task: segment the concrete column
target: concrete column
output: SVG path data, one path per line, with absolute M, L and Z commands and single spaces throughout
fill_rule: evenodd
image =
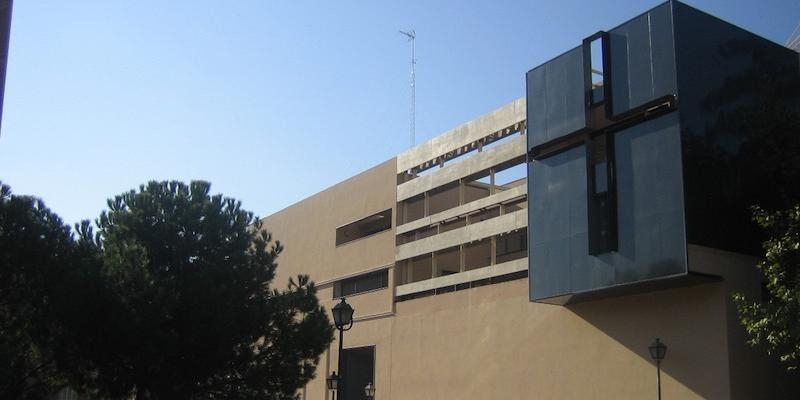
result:
M 459 179 L 459 205 L 464 205 L 465 193 L 465 184 L 464 179 Z
M 492 195 L 496 193 L 495 186 L 495 169 L 491 168 L 489 172 L 490 180 L 490 195 Z
M 497 238 L 497 236 L 492 236 L 490 242 L 491 243 L 490 248 L 490 265 L 495 265 L 496 263 Z

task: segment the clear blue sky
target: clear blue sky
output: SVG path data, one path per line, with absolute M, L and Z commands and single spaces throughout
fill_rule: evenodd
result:
M 417 33 L 417 143 L 524 95 L 524 72 L 580 43 L 582 38 L 630 19 L 661 1 L 396 1 L 392 2 L 310 1 L 15 1 L 0 148 L 0 178 L 18 193 L 39 195 L 68 222 L 97 218 L 107 198 L 152 179 L 211 180 L 212 190 L 241 199 L 245 207 L 264 217 L 393 156 L 409 146 L 409 45 L 397 30 L 414 28 Z M 687 3 L 782 44 L 800 21 L 800 0 L 696 1 Z

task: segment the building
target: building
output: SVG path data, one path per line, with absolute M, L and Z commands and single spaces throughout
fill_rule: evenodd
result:
M 343 295 L 356 310 L 354 327 L 344 335 L 345 399 L 362 399 L 365 383 L 374 382 L 378 399 L 577 399 L 638 399 L 656 396 L 656 369 L 647 349 L 656 337 L 668 345 L 660 380 L 664 398 L 755 399 L 798 398 L 800 384 L 762 350 L 748 347 L 730 296 L 739 291 L 756 298 L 761 292 L 761 276 L 754 267 L 760 238 L 748 219 L 748 204 L 775 205 L 797 194 L 791 182 L 785 182 L 774 149 L 776 141 L 793 149 L 800 103 L 800 55 L 683 4 L 671 0 L 615 28 L 589 36 L 582 44 L 527 73 L 527 96 L 444 133 L 362 173 L 263 219 L 264 224 L 286 247 L 279 261 L 277 283 L 304 272 L 318 284 L 320 299 L 329 310 Z M 324 378 L 337 368 L 336 341 L 320 362 L 318 377 L 302 390 L 303 399 L 329 399 Z

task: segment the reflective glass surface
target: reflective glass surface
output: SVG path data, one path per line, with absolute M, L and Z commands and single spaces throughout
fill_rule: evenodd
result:
M 793 51 L 680 3 L 674 3 L 676 45 L 679 89 L 681 94 L 679 104 L 685 181 L 687 240 L 691 243 L 740 252 L 759 254 L 763 232 L 752 222 L 750 207 L 756 205 L 768 208 L 786 208 L 800 197 L 800 80 L 799 55 Z
M 584 97 L 584 68 L 582 48 L 577 47 L 532 70 L 527 73 L 528 141 L 529 148 L 545 143 L 584 128 L 586 124 Z

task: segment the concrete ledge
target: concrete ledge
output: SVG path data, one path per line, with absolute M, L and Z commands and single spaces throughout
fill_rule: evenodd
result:
M 503 263 L 485 267 L 449 275 L 398 286 L 395 289 L 395 296 L 401 296 L 425 291 L 479 280 L 526 270 L 528 269 L 528 257 L 510 261 Z
M 396 247 L 396 261 L 408 259 L 416 256 L 475 241 L 496 235 L 527 227 L 528 219 L 528 209 L 524 209 L 503 215 L 450 231 L 404 244 Z
M 526 98 L 524 97 L 507 104 L 502 107 L 468 122 L 414 147 L 398 155 L 397 160 L 397 173 L 401 173 L 449 152 L 513 125 L 526 119 Z
M 399 202 L 419 194 L 455 181 L 526 154 L 527 148 L 526 135 L 519 135 L 508 142 L 478 153 L 462 161 L 457 161 L 438 169 L 426 175 L 420 176 L 408 182 L 403 183 L 397 186 L 397 201 Z
M 451 218 L 457 217 L 488 206 L 498 204 L 523 195 L 527 194 L 527 185 L 520 185 L 484 198 L 476 200 L 466 204 L 446 210 L 436 214 L 413 221 L 396 227 L 396 234 L 401 234 L 444 221 Z

